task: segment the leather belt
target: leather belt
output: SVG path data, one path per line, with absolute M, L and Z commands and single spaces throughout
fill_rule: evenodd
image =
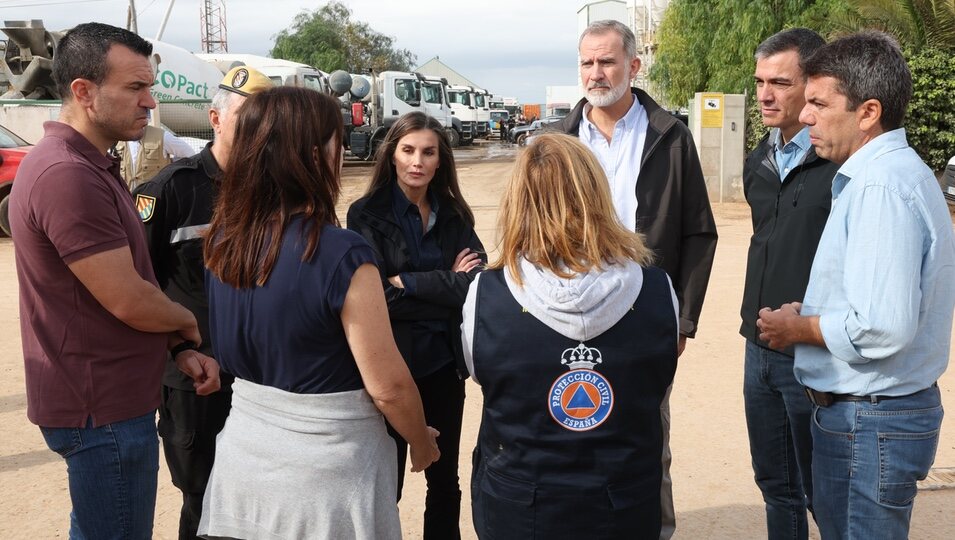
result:
M 836 394 L 828 392 L 822 392 L 806 387 L 805 390 L 810 401 L 815 405 L 821 407 L 828 407 L 835 402 L 856 402 L 867 401 L 876 404 L 882 401 L 908 396 L 879 396 L 875 395 L 869 396 L 859 396 L 847 394 Z
M 866 396 L 859 396 L 848 394 L 838 394 L 818 391 L 808 387 L 804 387 L 807 396 L 814 405 L 821 407 L 827 407 L 836 402 L 858 402 L 867 401 L 873 404 L 877 404 L 881 401 L 907 397 L 913 394 L 901 396 L 880 396 L 876 395 Z M 937 381 L 929 387 L 937 387 Z

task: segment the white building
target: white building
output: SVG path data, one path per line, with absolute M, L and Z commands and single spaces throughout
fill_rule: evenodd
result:
M 646 76 L 653 63 L 654 55 L 657 45 L 657 31 L 665 9 L 669 4 L 669 0 L 602 0 L 584 4 L 577 12 L 578 24 L 578 36 L 582 33 L 590 23 L 599 20 L 612 19 L 628 25 L 634 33 L 637 40 L 638 54 L 641 59 L 641 69 L 633 83 L 636 87 L 647 88 Z M 574 76 L 579 79 L 579 74 Z

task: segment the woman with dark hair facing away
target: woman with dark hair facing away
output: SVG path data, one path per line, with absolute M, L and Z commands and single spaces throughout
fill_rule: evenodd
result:
M 436 432 L 425 425 L 421 402 L 412 379 L 388 331 L 387 311 L 373 251 L 359 235 L 338 227 L 334 207 L 340 188 L 342 120 L 336 100 L 308 89 L 281 87 L 251 95 L 237 113 L 234 147 L 221 186 L 205 244 L 210 323 L 216 357 L 235 378 L 233 408 L 217 441 L 215 462 L 205 495 L 199 533 L 208 537 L 273 538 L 400 539 L 401 531 L 394 495 L 397 477 L 394 442 L 388 436 L 382 414 L 411 444 L 412 469 L 419 472 L 437 459 Z
M 442 458 L 425 471 L 427 486 L 423 535 L 425 539 L 459 539 L 460 492 L 457 469 L 464 399 L 464 370 L 460 339 L 461 308 L 470 283 L 485 261 L 482 245 L 475 233 L 473 215 L 460 192 L 453 155 L 443 129 L 435 119 L 417 111 L 403 116 L 392 126 L 379 150 L 373 176 L 365 195 L 351 205 L 347 215 L 347 227 L 360 233 L 374 250 L 384 288 L 394 337 L 421 394 L 427 422 L 439 431 L 438 445 Z M 403 477 L 406 443 L 399 430 L 389 429 L 398 446 L 399 500 Z
M 463 336 L 465 361 L 484 395 L 483 415 L 474 460 L 471 489 L 474 524 L 480 539 L 548 538 L 563 539 L 658 539 L 661 525 L 660 505 L 662 434 L 659 407 L 676 369 L 678 334 L 676 296 L 665 272 L 649 266 L 651 254 L 640 236 L 621 225 L 611 201 L 608 184 L 597 158 L 575 138 L 560 134 L 542 134 L 520 155 L 500 209 L 501 257 L 471 285 L 464 308 Z

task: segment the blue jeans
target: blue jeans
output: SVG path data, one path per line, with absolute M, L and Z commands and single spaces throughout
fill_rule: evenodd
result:
M 40 428 L 49 448 L 63 457 L 67 464 L 69 487 L 72 504 L 70 540 L 135 540 L 152 538 L 159 464 L 159 445 L 154 412 L 143 416 L 94 428 L 90 419 L 85 428 Z
M 808 537 L 807 510 L 812 508 L 812 479 L 811 475 L 812 441 L 810 430 L 812 406 L 802 387 L 795 378 L 793 371 L 793 358 L 775 351 L 761 347 L 747 339 L 745 351 L 744 400 L 752 463 L 756 482 L 765 501 L 768 538 L 775 540 L 791 539 L 804 540 Z
M 895 540 L 907 538 L 913 503 L 917 490 L 916 482 L 927 475 L 934 460 L 943 413 L 938 386 L 934 386 L 908 396 L 872 403 L 868 401 L 856 402 L 836 402 L 826 408 L 814 407 L 812 431 L 814 445 L 813 464 L 814 495 L 817 522 L 823 539 Z

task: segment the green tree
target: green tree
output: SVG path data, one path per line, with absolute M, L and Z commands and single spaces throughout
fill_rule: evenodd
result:
M 913 96 L 904 122 L 909 143 L 934 171 L 943 170 L 948 160 L 955 152 L 955 56 L 949 51 L 930 47 L 909 55 L 907 59 L 913 78 Z
M 675 0 L 669 4 L 658 31 L 658 41 L 659 45 L 653 66 L 648 75 L 656 93 L 661 100 L 671 106 L 684 106 L 694 92 L 701 91 L 706 87 L 709 77 L 705 51 L 713 30 L 714 23 L 709 16 L 717 5 L 717 0 L 703 0 L 697 1 Z
M 664 15 L 659 31 L 657 56 L 649 77 L 661 99 L 671 105 L 684 105 L 695 92 L 706 91 L 733 93 L 753 92 L 753 53 L 758 44 L 767 37 L 787 27 L 804 26 L 819 29 L 827 26 L 825 15 L 845 12 L 845 0 L 673 0 Z
M 910 144 L 932 169 L 941 171 L 955 150 L 955 53 L 955 0 L 844 0 L 850 9 L 830 18 L 832 35 L 870 28 L 882 30 L 895 36 L 903 50 L 913 78 L 913 94 L 904 124 Z
M 274 35 L 274 45 L 270 53 L 272 57 L 304 63 L 325 71 L 341 69 L 351 72 L 362 72 L 368 69 L 379 71 L 392 70 L 409 71 L 416 62 L 416 56 L 408 50 L 395 48 L 395 38 L 377 32 L 366 23 L 352 20 L 352 12 L 347 6 L 335 0 L 314 11 L 303 11 L 295 17 L 290 27 Z
M 707 91 L 748 94 L 747 141 L 750 147 L 765 133 L 756 107 L 752 74 L 754 66 L 753 51 L 763 39 L 784 28 L 800 26 L 811 28 L 828 38 L 867 28 L 881 29 L 895 36 L 902 46 L 913 75 L 914 93 L 906 122 L 910 143 L 933 168 L 940 171 L 955 145 L 955 0 L 673 0 L 664 15 L 658 35 L 657 59 L 649 75 L 654 93 L 670 106 L 684 106 L 695 92 Z

